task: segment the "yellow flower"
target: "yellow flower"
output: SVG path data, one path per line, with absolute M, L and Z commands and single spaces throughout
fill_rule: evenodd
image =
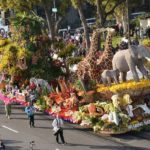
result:
M 110 91 L 115 93 L 120 92 L 127 90 L 134 90 L 132 91 L 137 90 L 143 90 L 143 88 L 149 88 L 150 86 L 150 80 L 141 80 L 140 82 L 130 81 L 125 82 L 118 84 L 113 84 L 112 86 L 108 87 L 106 87 L 102 85 L 97 85 L 98 89 L 97 87 L 97 92 L 103 92 Z

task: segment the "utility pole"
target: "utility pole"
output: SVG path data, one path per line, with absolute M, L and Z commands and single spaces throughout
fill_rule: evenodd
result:
M 131 42 L 130 35 L 130 26 L 129 13 L 129 5 L 128 0 L 126 0 L 127 14 L 127 28 L 128 42 L 128 46 L 129 46 Z

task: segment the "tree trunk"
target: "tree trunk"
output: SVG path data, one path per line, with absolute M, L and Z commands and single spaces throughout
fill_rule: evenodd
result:
M 126 34 L 127 32 L 127 18 L 126 11 L 124 10 L 122 18 L 123 30 L 124 32 L 122 33 Z
M 103 20 L 102 17 L 103 19 L 101 10 L 100 6 L 101 4 L 101 0 L 96 0 L 97 11 L 97 15 L 99 20 L 98 27 L 102 27 L 103 22 L 102 24 Z
M 118 23 L 122 22 L 122 14 L 121 16 L 122 13 L 120 11 L 121 14 L 115 13 L 114 14 L 116 20 L 116 24 L 120 24 Z
M 97 15 L 99 19 L 99 27 L 104 27 L 104 25 L 106 21 L 106 16 L 104 14 L 105 9 L 104 12 L 102 6 L 101 8 L 102 4 L 102 0 L 96 0 L 97 11 Z
M 90 41 L 88 28 L 85 17 L 83 13 L 82 5 L 80 0 L 78 0 L 78 10 L 81 21 L 84 29 L 84 31 L 86 42 L 86 48 L 88 48 L 89 50 L 90 46 Z
M 52 19 L 51 14 L 49 10 L 47 5 L 45 4 L 43 5 L 46 17 L 48 28 L 51 38 L 52 41 L 54 41 L 55 34 L 54 30 L 54 26 L 52 22 Z
M 60 16 L 55 24 L 55 34 L 59 33 L 58 32 L 59 27 L 61 22 L 63 18 L 63 17 Z

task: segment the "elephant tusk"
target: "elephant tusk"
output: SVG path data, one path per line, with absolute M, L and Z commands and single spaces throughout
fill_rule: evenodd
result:
M 145 56 L 146 60 L 150 61 L 150 58 L 146 57 Z

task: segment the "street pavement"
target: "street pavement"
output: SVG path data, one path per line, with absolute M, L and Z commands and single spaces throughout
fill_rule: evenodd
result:
M 30 128 L 28 123 L 28 119 L 25 113 L 24 114 L 24 109 L 22 106 L 18 105 L 13 105 L 11 119 L 7 119 L 5 116 L 4 107 L 4 105 L 0 104 L 0 137 L 4 142 L 6 146 L 6 150 L 29 150 L 29 142 L 31 141 L 35 141 L 35 145 L 33 147 L 34 150 L 77 150 L 75 149 L 82 150 L 150 150 L 150 133 L 148 132 L 144 133 L 146 132 L 131 133 L 122 135 L 112 136 L 97 135 L 90 130 L 91 129 L 81 128 L 80 129 L 78 125 L 74 125 L 67 123 L 65 123 L 64 128 L 64 136 L 66 140 L 67 144 L 68 145 L 57 144 L 55 140 L 55 136 L 53 136 L 52 125 L 51 127 L 52 122 L 52 118 L 50 116 L 46 115 L 41 112 L 37 112 L 35 118 L 35 128 Z

